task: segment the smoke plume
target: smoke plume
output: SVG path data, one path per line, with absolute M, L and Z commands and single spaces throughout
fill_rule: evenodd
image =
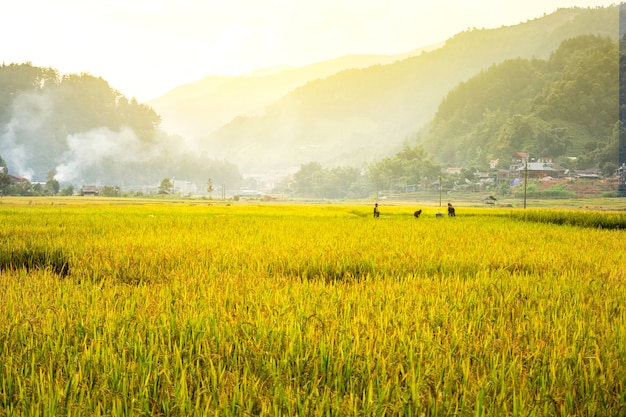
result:
M 16 97 L 11 106 L 11 117 L 8 123 L 3 126 L 0 132 L 0 154 L 9 167 L 10 172 L 27 178 L 31 180 L 36 172 L 29 163 L 30 145 L 35 145 L 40 135 L 40 128 L 50 116 L 50 101 L 46 95 L 38 93 L 22 93 Z
M 90 170 L 104 162 L 119 164 L 142 162 L 151 157 L 151 152 L 147 153 L 145 148 L 134 133 L 132 129 L 125 127 L 116 132 L 104 127 L 67 136 L 68 150 L 62 155 L 61 162 L 56 168 L 56 179 L 62 183 L 80 182 Z

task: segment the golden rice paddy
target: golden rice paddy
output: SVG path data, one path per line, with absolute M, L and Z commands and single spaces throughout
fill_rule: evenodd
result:
M 51 204 L 3 199 L 0 209 L 0 416 L 119 416 L 123 415 L 178 416 L 327 416 L 438 415 L 511 416 L 626 415 L 626 241 L 624 213 L 499 209 L 458 209 L 456 218 L 435 218 L 436 207 L 426 208 L 418 220 L 409 206 L 382 207 L 380 219 L 373 219 L 370 206 L 259 204 L 216 205 L 125 200 L 54 200 Z

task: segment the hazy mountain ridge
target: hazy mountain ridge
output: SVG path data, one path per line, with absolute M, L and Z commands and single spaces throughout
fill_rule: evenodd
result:
M 163 95 L 147 102 L 152 107 L 162 116 L 164 129 L 171 133 L 192 137 L 205 136 L 229 122 L 234 118 L 241 115 L 251 116 L 261 114 L 265 111 L 266 106 L 296 88 L 318 78 L 323 78 L 349 68 L 362 68 L 377 64 L 389 63 L 439 47 L 439 44 L 410 51 L 402 54 L 388 55 L 363 54 L 357 55 L 349 55 L 297 68 L 280 68 L 260 69 L 242 76 L 209 76 L 201 80 L 178 87 Z
M 403 141 L 413 136 L 432 119 L 441 101 L 454 87 L 492 65 L 513 58 L 548 58 L 563 40 L 582 34 L 598 34 L 617 39 L 617 6 L 606 8 L 585 9 L 579 8 L 561 9 L 549 15 L 520 24 L 496 29 L 466 30 L 449 39 L 441 48 L 390 64 L 347 70 L 308 83 L 294 90 L 268 107 L 264 115 L 238 117 L 205 140 L 210 153 L 234 162 L 245 172 L 250 172 L 296 165 L 314 160 L 329 163 L 358 165 L 367 161 L 357 160 L 353 157 L 369 149 L 370 159 L 387 155 L 399 149 Z
M 54 170 L 60 183 L 140 185 L 153 183 L 168 176 L 203 184 L 211 177 L 218 184 L 237 184 L 243 174 L 260 173 L 316 161 L 330 167 L 338 165 L 357 167 L 399 151 L 406 142 L 427 141 L 425 126 L 434 124 L 438 142 L 429 148 L 436 159 L 450 164 L 459 153 L 479 162 L 515 139 L 526 125 L 559 149 L 568 138 L 556 130 L 564 128 L 576 133 L 575 151 L 587 150 L 599 161 L 613 136 L 606 130 L 584 141 L 595 133 L 573 124 L 591 114 L 580 106 L 580 112 L 568 111 L 567 100 L 554 99 L 566 93 L 583 105 L 590 96 L 582 83 L 583 96 L 567 86 L 590 81 L 574 68 L 559 79 L 555 70 L 532 64 L 533 57 L 547 59 L 565 39 L 588 33 L 618 38 L 617 7 L 595 9 L 565 9 L 519 25 L 486 30 L 467 30 L 449 39 L 443 47 L 382 65 L 344 69 L 354 56 L 322 63 L 265 76 L 231 77 L 208 77 L 201 86 L 185 85 L 169 92 L 181 102 L 197 102 L 199 123 L 223 110 L 229 121 L 211 134 L 194 142 L 158 128 L 160 117 L 151 107 L 126 98 L 102 79 L 85 74 L 60 75 L 57 71 L 27 64 L 0 66 L 0 152 L 7 163 L 8 172 L 40 181 Z M 526 124 L 524 114 L 511 117 L 483 97 L 489 88 L 477 88 L 443 119 L 434 119 L 437 112 L 446 110 L 446 97 L 459 97 L 457 90 L 463 83 L 481 76 L 488 87 L 498 79 L 488 68 L 516 59 L 523 64 L 506 64 L 522 71 L 526 68 L 541 75 L 537 80 L 546 81 L 544 94 L 514 96 L 507 106 L 522 109 L 531 100 L 537 117 Z M 304 82 L 270 101 L 263 101 L 295 82 L 326 71 L 333 73 Z M 458 118 L 467 109 L 479 109 L 478 115 L 491 114 L 491 121 Z M 205 94 L 220 98 L 226 90 L 228 99 L 205 106 Z M 605 58 L 591 57 L 586 65 L 593 73 L 596 63 L 602 67 Z M 242 113 L 247 104 L 264 108 L 253 116 Z M 596 119 L 604 126 L 610 123 L 612 109 Z M 554 130 L 551 113 L 568 121 Z M 480 126 L 491 133 L 489 146 L 484 145 Z M 515 77 L 502 84 L 503 93 L 517 81 Z M 498 125 L 507 129 L 507 135 L 495 136 Z M 462 143 L 466 148 L 450 149 L 449 142 Z M 606 104 L 597 100 L 596 107 L 603 110 Z M 602 86 L 599 93 L 612 95 Z M 498 98 L 497 88 L 488 92 Z M 234 110 L 241 115 L 232 118 Z

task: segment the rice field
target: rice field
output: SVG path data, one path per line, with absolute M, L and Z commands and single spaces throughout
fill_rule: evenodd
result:
M 412 206 L 381 207 L 381 218 L 373 219 L 370 205 L 218 204 L 69 198 L 45 200 L 4 199 L 0 205 L 0 416 L 475 416 L 626 416 L 626 214 L 619 212 L 458 208 L 456 218 L 435 218 L 436 207 L 423 207 L 422 218 L 414 219 Z

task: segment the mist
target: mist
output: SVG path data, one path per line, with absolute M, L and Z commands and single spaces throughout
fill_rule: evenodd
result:
M 51 114 L 51 103 L 49 97 L 45 94 L 28 92 L 19 94 L 11 104 L 11 116 L 9 122 L 2 126 L 0 133 L 0 153 L 7 164 L 11 172 L 31 180 L 34 178 L 36 172 L 29 157 L 31 147 L 36 146 L 42 134 L 41 129 L 49 119 Z
M 83 182 L 91 176 L 90 172 L 101 170 L 103 164 L 119 164 L 142 163 L 155 156 L 155 149 L 148 150 L 140 141 L 132 129 L 123 126 L 118 133 L 105 127 L 101 127 L 88 131 L 67 136 L 66 142 L 68 149 L 61 157 L 61 161 L 55 170 L 56 174 L 55 178 L 62 183 L 78 183 Z

